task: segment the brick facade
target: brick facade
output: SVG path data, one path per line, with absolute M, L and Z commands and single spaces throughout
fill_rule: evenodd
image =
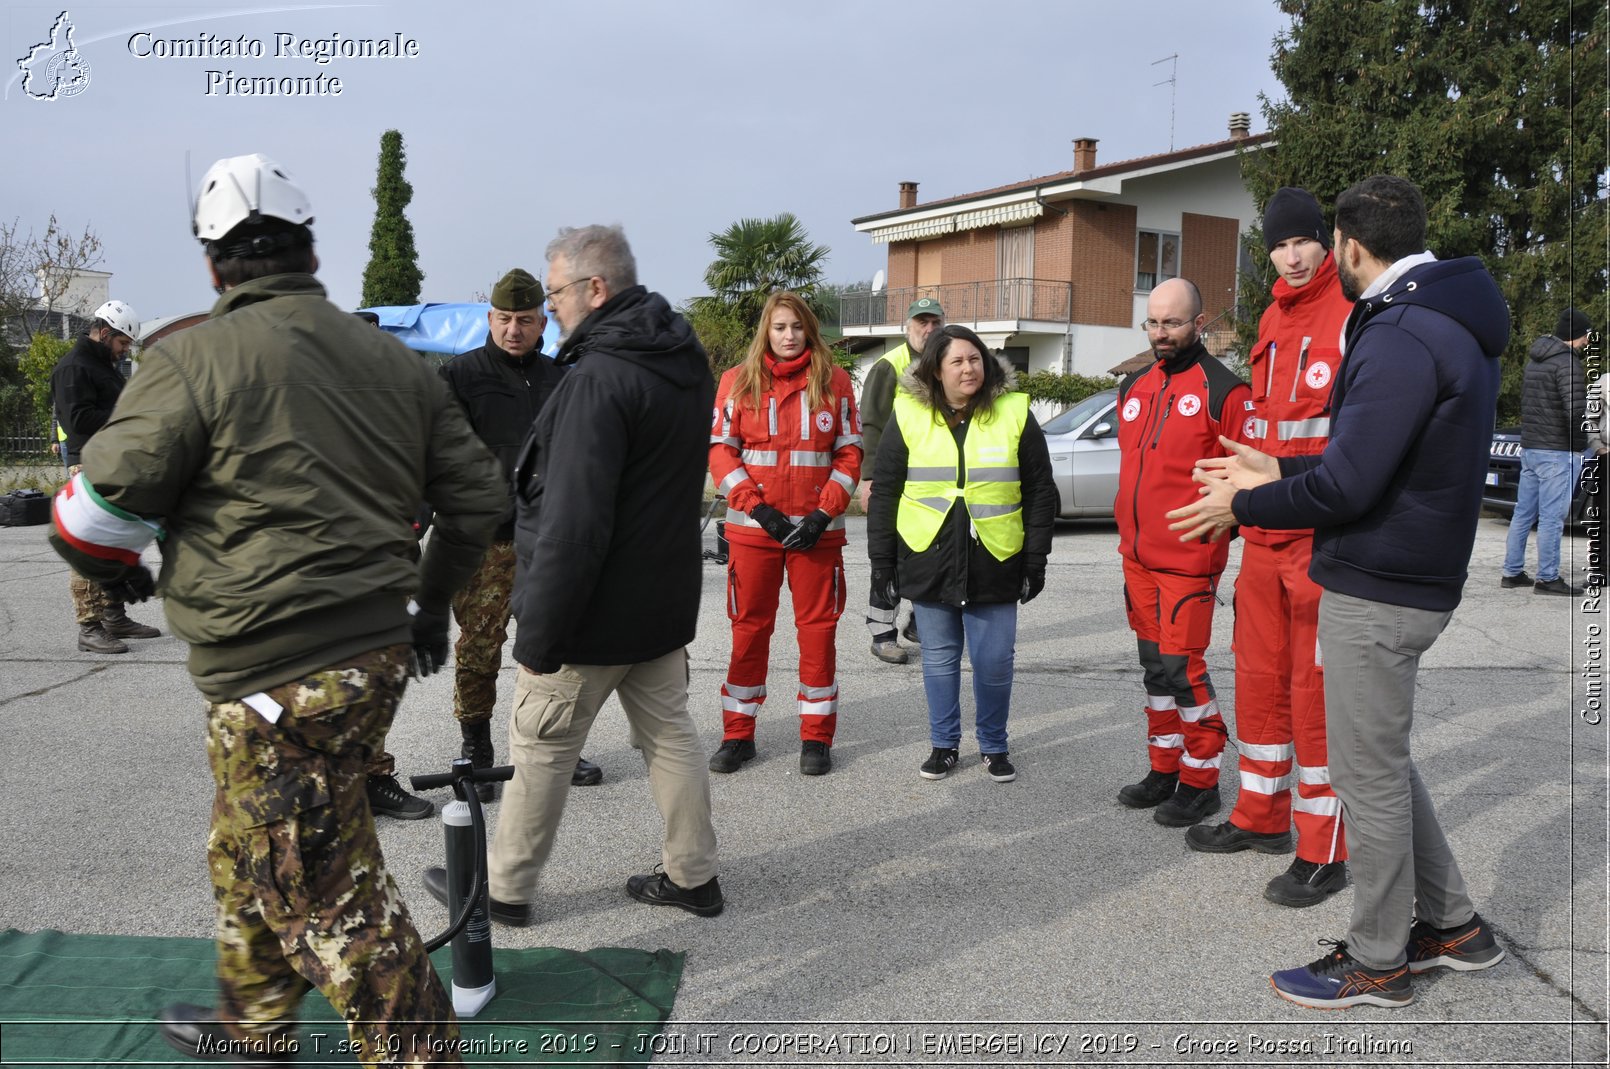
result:
M 1132 326 L 1136 230 L 1136 207 L 1123 204 L 1100 204 L 1084 201 L 1071 202 L 1072 244 L 1073 322 L 1083 324 L 1123 327 Z
M 1202 295 L 1204 310 L 1210 321 L 1234 305 L 1238 254 L 1239 226 L 1237 220 L 1183 212 L 1181 228 L 1181 267 L 1183 276 L 1196 283 Z

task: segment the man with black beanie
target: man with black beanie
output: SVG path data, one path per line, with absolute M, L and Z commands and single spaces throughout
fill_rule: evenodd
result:
M 1536 594 L 1579 596 L 1583 591 L 1560 574 L 1560 549 L 1563 529 L 1580 477 L 1589 433 L 1584 421 L 1587 395 L 1579 351 L 1587 342 L 1590 326 L 1586 316 L 1572 307 L 1560 313 L 1553 335 L 1541 337 L 1531 346 L 1522 382 L 1522 466 L 1514 512 L 1511 517 L 1501 581 L 1504 589 L 1531 585 Z M 1537 573 L 1535 583 L 1524 571 L 1527 539 L 1534 522 L 1537 528 Z

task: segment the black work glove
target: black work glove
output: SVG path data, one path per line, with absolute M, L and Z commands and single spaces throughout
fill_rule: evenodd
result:
M 816 509 L 802 519 L 782 541 L 784 549 L 804 551 L 813 548 L 832 519 L 822 509 Z
M 1020 604 L 1026 604 L 1031 601 L 1043 590 L 1046 580 L 1046 564 L 1029 564 L 1025 566 L 1021 590 Z
M 749 517 L 757 522 L 766 532 L 771 537 L 781 545 L 794 532 L 794 526 L 784 514 L 769 505 L 761 504 L 754 507 L 749 513 Z
M 885 602 L 891 605 L 898 605 L 899 599 L 898 576 L 895 570 L 874 569 L 872 576 L 872 590 L 880 594 Z
M 419 678 L 427 677 L 445 666 L 449 648 L 449 615 L 445 613 L 435 613 L 421 607 L 414 615 L 412 621 L 412 643 Z
M 103 582 L 98 584 L 111 601 L 128 604 L 145 601 L 154 594 L 155 586 L 154 579 L 149 569 L 142 565 L 127 566 L 119 578 L 111 582 Z

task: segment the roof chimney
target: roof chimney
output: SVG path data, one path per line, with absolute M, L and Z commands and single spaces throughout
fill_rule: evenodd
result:
M 1250 114 L 1246 112 L 1235 112 L 1230 115 L 1229 122 L 1229 135 L 1231 139 L 1240 140 L 1250 136 Z
M 1074 152 L 1074 172 L 1080 172 L 1095 168 L 1097 139 L 1084 137 L 1073 140 Z
M 918 183 L 914 181 L 901 181 L 899 185 L 899 209 L 908 209 L 916 206 L 917 200 Z

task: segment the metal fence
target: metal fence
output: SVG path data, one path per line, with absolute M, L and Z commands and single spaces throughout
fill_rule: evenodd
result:
M 49 457 L 49 428 L 33 420 L 13 419 L 0 424 L 0 456 L 30 456 Z
M 1009 320 L 1030 320 L 1066 323 L 1071 320 L 1071 282 L 1015 278 L 979 282 L 920 287 L 905 287 L 880 291 L 850 291 L 840 296 L 841 329 L 902 325 L 911 302 L 923 297 L 932 297 L 940 302 L 947 322 L 963 324 Z

